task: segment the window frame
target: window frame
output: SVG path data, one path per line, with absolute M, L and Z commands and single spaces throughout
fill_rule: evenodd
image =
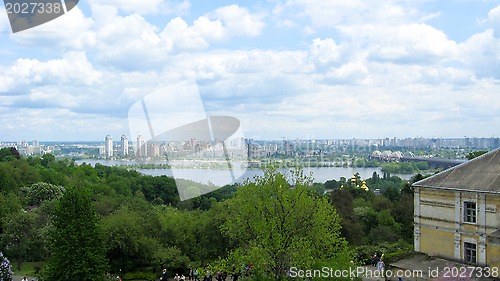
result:
M 477 203 L 473 201 L 464 201 L 463 206 L 463 221 L 464 223 L 475 224 L 477 223 Z
M 477 244 L 475 243 L 468 242 L 464 242 L 464 261 L 467 263 L 476 264 L 477 262 Z

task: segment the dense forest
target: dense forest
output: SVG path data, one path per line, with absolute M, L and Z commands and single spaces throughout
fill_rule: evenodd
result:
M 102 280 L 118 275 L 127 280 L 158 280 L 163 267 L 172 273 L 187 274 L 190 267 L 199 268 L 200 275 L 217 272 L 241 275 L 248 279 L 283 279 L 291 266 L 306 268 L 324 267 L 343 268 L 367 263 L 374 252 L 384 253 L 388 260 L 412 253 L 413 229 L 413 193 L 409 182 L 385 174 L 381 177 L 376 173 L 364 183 L 372 190 L 379 189 L 381 196 L 362 189 L 363 181 L 360 177 L 333 179 L 324 183 L 313 183 L 299 168 L 284 175 L 271 168 L 267 169 L 262 177 L 237 185 L 226 186 L 208 194 L 186 201 L 180 201 L 174 179 L 164 176 L 153 177 L 120 167 L 81 164 L 77 165 L 71 159 L 57 159 L 48 153 L 40 157 L 21 157 L 15 149 L 5 148 L 0 150 L 0 251 L 12 261 L 14 271 L 22 270 L 24 263 L 34 265 L 32 273 L 42 280 Z M 202 185 L 194 182 L 186 182 L 194 187 Z M 418 174 L 413 180 L 423 178 Z

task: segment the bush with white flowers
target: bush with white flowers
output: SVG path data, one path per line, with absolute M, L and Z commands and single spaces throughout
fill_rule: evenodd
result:
M 10 261 L 5 257 L 4 256 L 2 252 L 0 252 L 0 281 L 12 281 L 12 275 L 14 274 L 12 271 L 12 269 Z

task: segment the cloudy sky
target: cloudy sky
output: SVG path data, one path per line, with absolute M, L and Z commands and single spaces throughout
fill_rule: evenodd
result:
M 245 136 L 253 139 L 425 137 L 500 137 L 500 2 L 487 0 L 355 0 L 343 1 L 305 0 L 231 1 L 159 0 L 80 0 L 78 6 L 56 20 L 23 32 L 12 33 L 5 8 L 0 8 L 0 141 L 32 140 L 49 141 L 103 140 L 108 133 L 117 139 L 123 134 L 129 135 L 128 110 L 143 97 L 163 87 L 183 81 L 195 81 L 207 115 L 227 115 L 239 118 Z M 177 93 L 181 100 L 184 93 Z

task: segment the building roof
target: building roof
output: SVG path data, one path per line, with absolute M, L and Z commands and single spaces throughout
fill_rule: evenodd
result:
M 500 148 L 499 148 L 459 165 L 446 170 L 430 177 L 414 183 L 413 186 L 418 187 L 422 187 L 442 189 L 449 189 L 492 193 L 500 193 Z

